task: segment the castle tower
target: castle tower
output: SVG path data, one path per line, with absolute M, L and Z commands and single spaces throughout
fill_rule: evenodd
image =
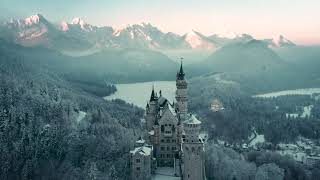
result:
M 154 87 L 152 89 L 150 100 L 148 104 L 147 102 L 146 111 L 146 118 L 145 116 L 147 129 L 149 131 L 153 130 L 152 129 L 152 128 L 155 124 L 157 112 L 157 95 L 155 94 Z
M 187 82 L 185 78 L 185 74 L 183 70 L 182 60 L 181 63 L 180 69 L 176 76 L 176 89 L 177 87 L 176 94 L 176 98 L 177 104 L 176 108 L 178 109 L 179 118 L 184 120 L 186 118 L 188 111 L 188 105 L 187 88 Z
M 204 154 L 204 147 L 203 140 L 199 138 L 200 131 L 201 121 L 197 120 L 196 117 L 190 114 L 187 118 L 183 123 L 184 130 L 185 132 L 185 137 L 183 138 L 182 147 L 182 153 L 183 151 L 182 160 L 182 169 L 183 179 L 186 180 L 205 180 Z

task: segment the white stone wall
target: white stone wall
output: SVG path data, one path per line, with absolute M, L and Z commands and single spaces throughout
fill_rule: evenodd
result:
M 182 144 L 183 154 L 182 158 L 183 166 L 182 172 L 183 174 L 183 179 L 186 180 L 204 180 L 205 178 L 204 157 L 203 144 L 201 143 L 184 143 Z
M 146 156 L 139 154 L 141 153 L 137 153 L 131 156 L 131 179 L 134 180 L 151 180 L 151 156 Z
M 178 119 L 168 110 L 166 110 L 163 114 L 163 115 L 159 121 L 159 133 L 158 138 L 159 142 L 157 146 L 156 147 L 156 157 L 158 162 L 158 166 L 172 166 L 173 168 L 174 163 L 174 159 L 176 151 L 180 149 L 179 141 L 180 143 L 179 136 Z
M 176 83 L 177 88 L 176 93 L 177 108 L 179 109 L 179 114 L 184 117 L 188 112 L 188 95 L 187 82 L 184 80 L 177 80 Z

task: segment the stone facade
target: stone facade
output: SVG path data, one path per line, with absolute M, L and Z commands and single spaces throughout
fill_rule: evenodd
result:
M 161 90 L 158 96 L 153 87 L 150 98 L 150 99 L 146 107 L 146 113 L 145 117 L 146 121 L 146 128 L 148 132 L 146 136 L 146 142 L 138 147 L 133 151 L 131 151 L 131 165 L 132 179 L 137 179 L 137 177 L 149 178 L 154 169 L 158 166 L 163 167 L 170 167 L 174 168 L 175 175 L 185 180 L 205 180 L 204 155 L 204 142 L 199 136 L 200 133 L 201 123 L 194 115 L 188 113 L 188 100 L 187 89 L 188 85 L 183 71 L 182 62 L 180 68 L 176 76 L 176 102 L 171 103 L 162 95 Z M 151 155 L 140 152 L 146 150 L 146 148 L 150 148 Z M 150 176 L 146 174 L 150 172 Z
M 144 145 L 140 147 L 136 147 L 134 150 L 130 151 L 130 163 L 131 179 L 134 180 L 149 180 L 151 179 L 152 169 L 152 147 L 148 147 Z

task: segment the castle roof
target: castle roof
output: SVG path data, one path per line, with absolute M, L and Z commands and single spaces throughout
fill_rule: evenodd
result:
M 201 124 L 201 120 L 200 122 L 194 115 L 190 114 L 187 118 L 187 120 L 182 123 L 186 124 Z
M 129 152 L 134 155 L 138 153 L 141 155 L 146 156 L 150 156 L 152 151 L 152 149 L 148 147 L 144 146 L 142 147 L 138 147 L 131 151 Z
M 174 107 L 170 104 L 168 104 L 168 108 L 170 112 L 174 115 L 176 115 L 176 113 Z
M 153 85 L 150 99 L 150 101 L 155 101 L 157 99 L 156 96 L 156 95 L 154 91 L 154 87 Z
M 177 79 L 180 80 L 184 80 L 184 78 L 185 74 L 183 70 L 183 65 L 181 60 L 181 64 L 179 72 L 177 74 Z
M 158 103 L 160 107 L 164 107 L 164 105 L 169 101 L 167 99 L 162 96 L 161 95 L 158 99 Z

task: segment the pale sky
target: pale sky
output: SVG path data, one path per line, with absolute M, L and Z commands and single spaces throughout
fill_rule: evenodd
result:
M 90 24 L 101 26 L 109 25 L 119 29 L 127 24 L 134 24 L 144 22 L 149 22 L 155 26 L 166 32 L 170 31 L 180 34 L 187 33 L 193 29 L 207 35 L 218 33 L 226 34 L 230 32 L 239 33 L 248 33 L 259 39 L 272 37 L 281 34 L 296 43 L 309 45 L 314 44 L 320 44 L 320 0 L 111 0 L 6 0 L 0 0 L 0 19 L 23 18 L 39 13 L 45 16 L 48 20 L 56 23 L 65 20 L 70 22 L 73 17 L 80 17 Z

